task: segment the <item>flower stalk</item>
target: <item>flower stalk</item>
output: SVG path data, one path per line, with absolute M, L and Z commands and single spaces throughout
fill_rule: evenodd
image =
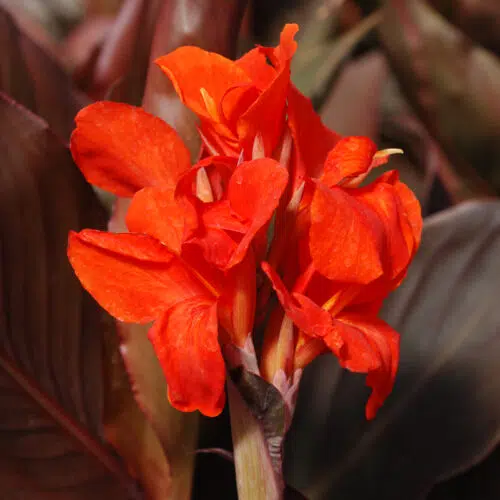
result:
M 274 470 L 263 429 L 243 399 L 240 393 L 232 381 L 228 379 L 227 386 L 233 444 L 238 496 L 239 500 L 252 500 L 259 498 L 270 500 L 279 500 L 283 498 L 283 492 L 284 484 L 281 471 Z

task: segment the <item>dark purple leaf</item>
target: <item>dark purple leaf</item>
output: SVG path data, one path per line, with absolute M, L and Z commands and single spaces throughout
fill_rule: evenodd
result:
M 237 39 L 247 0 L 212 0 L 208 1 L 192 0 L 179 0 L 175 1 L 163 1 L 151 48 L 150 61 L 183 45 L 195 45 L 207 50 L 219 53 L 227 57 L 234 58 L 237 54 Z M 198 155 L 199 141 L 194 116 L 179 100 L 171 83 L 157 66 L 152 65 L 148 74 L 143 100 L 145 109 L 162 118 L 176 129 L 191 150 L 193 158 Z
M 73 89 L 71 80 L 57 61 L 50 56 L 18 28 L 9 13 L 0 6 L 0 45 L 2 49 L 0 53 L 0 91 L 6 94 L 46 120 L 50 127 L 64 140 L 68 140 L 71 132 L 74 127 L 74 117 L 78 110 L 88 101 Z
M 477 184 L 473 189 L 485 192 L 494 190 L 500 191 L 500 93 L 500 62 L 493 54 L 478 46 L 451 25 L 425 2 L 404 0 L 386 0 L 383 21 L 379 28 L 383 46 L 394 70 L 403 92 L 430 134 L 437 140 L 450 162 L 468 180 Z
M 126 473 L 122 464 L 103 442 L 101 424 L 104 394 L 103 375 L 103 336 L 114 334 L 112 325 L 80 286 L 65 256 L 69 229 L 103 226 L 106 217 L 92 191 L 74 165 L 68 150 L 49 129 L 46 123 L 4 96 L 0 100 L 0 153 L 3 159 L 0 174 L 0 281 L 1 285 L 0 318 L 0 494 L 9 499 L 17 483 L 24 498 L 76 499 L 101 498 L 140 498 L 134 483 Z
M 194 412 L 190 413 L 183 413 L 176 410 L 170 405 L 167 396 L 167 386 L 163 371 L 150 342 L 147 337 L 148 328 L 143 325 L 119 324 L 120 337 L 120 350 L 128 373 L 135 398 L 139 406 L 148 419 L 164 451 L 169 463 L 172 482 L 172 498 L 188 498 L 191 489 L 192 473 L 196 456 L 195 452 L 198 436 L 198 414 Z
M 294 81 L 298 88 L 311 99 L 315 107 L 321 107 L 333 84 L 338 78 L 342 64 L 358 45 L 379 23 L 381 19 L 381 12 L 376 12 L 363 19 L 347 32 L 331 40 L 331 17 L 320 14 L 321 10 L 317 9 L 317 18 L 306 25 L 304 30 L 299 31 L 300 40 L 299 48 L 293 62 L 294 74 Z M 318 38 L 317 33 L 325 32 L 322 38 Z
M 500 3 L 496 0 L 432 0 L 432 3 L 439 12 L 465 32 L 471 38 L 484 46 L 500 55 L 500 31 L 497 29 L 500 24 Z
M 149 67 L 151 46 L 162 0 L 125 0 L 97 54 L 89 54 L 88 71 L 89 75 L 85 90 L 95 99 L 102 99 L 108 96 L 111 90 L 113 100 L 125 102 L 137 105 L 141 104 L 145 81 Z
M 473 500 L 477 498 L 484 500 L 497 500 L 500 496 L 500 479 L 498 473 L 500 465 L 500 449 L 498 446 L 487 458 L 469 470 L 461 474 L 435 486 L 428 496 L 428 500 Z
M 159 87 L 160 91 L 168 90 L 173 93 L 172 87 L 168 85 L 168 80 L 159 70 L 149 73 L 154 59 L 182 45 L 195 45 L 230 56 L 236 56 L 236 41 L 244 9 L 247 0 L 214 0 L 203 2 L 196 0 L 167 1 L 163 0 L 126 0 L 123 5 L 95 63 L 93 80 L 90 92 L 94 97 L 102 98 L 116 85 L 113 91 L 113 99 L 138 105 L 143 101 L 146 78 L 154 80 L 154 88 Z M 149 83 L 150 90 L 153 85 Z
M 387 64 L 383 55 L 379 52 L 375 52 L 348 63 L 344 68 L 321 109 L 321 115 L 325 125 L 343 135 L 365 135 L 370 137 L 374 140 L 378 140 L 383 84 L 387 77 Z M 370 81 L 370 85 L 366 85 L 366 81 Z
M 149 500 L 163 500 L 170 497 L 172 486 L 171 468 L 159 437 L 151 423 L 136 402 L 124 364 L 119 351 L 119 337 L 109 338 L 105 348 L 106 353 L 104 362 L 105 370 L 105 380 L 109 381 L 110 388 L 106 393 L 106 397 L 103 415 L 103 429 L 105 439 L 113 445 L 131 473 L 140 483 L 146 495 Z M 151 371 L 151 367 L 143 367 L 146 373 Z
M 498 305 L 498 282 L 500 274 L 500 202 L 466 202 L 427 219 L 421 247 L 402 286 L 386 302 L 383 317 L 402 334 L 401 362 L 394 390 L 373 422 L 364 420 L 363 406 L 369 392 L 362 378 L 340 370 L 331 356 L 320 358 L 305 375 L 296 416 L 288 442 L 288 479 L 294 486 L 306 492 L 311 499 L 328 498 L 407 500 L 422 498 L 434 484 L 470 467 L 482 459 L 497 445 L 500 434 L 500 381 L 498 360 L 500 356 L 500 309 Z
M 85 0 L 84 3 L 87 16 L 104 15 L 111 15 L 116 13 L 120 6 L 123 2 L 123 0 Z

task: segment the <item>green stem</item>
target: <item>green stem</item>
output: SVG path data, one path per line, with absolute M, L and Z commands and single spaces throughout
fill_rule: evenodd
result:
M 261 425 L 257 421 L 244 401 L 232 381 L 228 378 L 228 395 L 230 411 L 231 427 L 233 442 L 238 496 L 240 500 L 253 500 L 257 498 L 269 500 L 281 500 L 283 496 L 283 485 L 282 474 L 274 471 Z

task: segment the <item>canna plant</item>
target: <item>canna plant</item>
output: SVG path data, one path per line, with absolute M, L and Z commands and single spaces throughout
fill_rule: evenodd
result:
M 401 150 L 380 150 L 366 137 L 342 137 L 324 126 L 307 99 L 290 82 L 290 65 L 296 46 L 297 25 L 286 25 L 277 48 L 256 47 L 235 62 L 195 47 L 183 47 L 157 59 L 156 63 L 171 81 L 182 102 L 198 116 L 202 146 L 198 161 L 192 166 L 186 146 L 171 126 L 136 106 L 102 101 L 92 104 L 78 113 L 70 147 L 76 163 L 90 184 L 131 200 L 126 216 L 127 233 L 118 234 L 88 229 L 69 234 L 68 255 L 76 275 L 100 305 L 121 322 L 152 323 L 148 336 L 165 375 L 170 403 L 181 412 L 199 411 L 210 418 L 219 414 L 225 406 L 227 377 L 231 377 L 247 403 L 263 397 L 267 382 L 281 396 L 285 418 L 279 441 L 265 433 L 265 421 L 259 439 L 265 443 L 265 456 L 252 458 L 261 461 L 272 486 L 261 485 L 266 498 L 282 497 L 281 440 L 291 421 L 302 370 L 319 355 L 330 350 L 347 370 L 363 373 L 372 392 L 366 406 L 366 418 L 373 419 L 393 387 L 399 361 L 399 334 L 377 316 L 384 298 L 402 282 L 420 241 L 422 224 L 418 200 L 392 170 L 369 184 L 362 184 L 369 172 Z M 240 497 L 247 498 L 248 487 L 242 475 L 252 466 L 235 444 L 234 450 Z M 238 369 L 263 381 L 247 390 L 234 375 Z M 230 404 L 232 413 L 244 411 L 240 404 Z
M 8 2 L 0 7 L 0 24 L 5 35 L 0 60 L 0 149 L 2 156 L 0 210 L 1 285 L 0 358 L 0 494 L 1 498 L 262 499 L 498 499 L 497 469 L 500 420 L 498 361 L 500 353 L 498 290 L 500 230 L 499 203 L 494 200 L 463 203 L 427 218 L 422 232 L 419 203 L 394 170 L 416 191 L 426 216 L 468 197 L 495 193 L 495 139 L 498 135 L 494 80 L 499 81 L 494 1 L 449 9 L 444 1 L 385 0 L 375 12 L 371 2 L 277 2 L 235 0 L 87 0 L 80 20 L 58 17 L 58 41 L 27 18 L 26 2 Z M 257 46 L 237 60 L 238 48 L 256 39 L 265 44 L 279 39 L 278 47 Z M 107 205 L 116 196 L 112 220 L 88 182 Z M 85 286 L 116 321 L 81 288 L 74 269 Z M 281 34 L 273 29 L 291 18 L 301 23 L 286 25 Z M 38 0 L 33 3 L 52 11 L 58 8 Z

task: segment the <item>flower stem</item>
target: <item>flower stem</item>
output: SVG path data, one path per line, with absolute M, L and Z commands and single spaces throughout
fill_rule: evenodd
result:
M 235 463 L 238 496 L 239 500 L 252 500 L 259 498 L 270 500 L 281 500 L 283 496 L 283 481 L 281 472 L 274 471 L 262 428 L 244 401 L 233 382 L 228 378 L 228 394 Z

